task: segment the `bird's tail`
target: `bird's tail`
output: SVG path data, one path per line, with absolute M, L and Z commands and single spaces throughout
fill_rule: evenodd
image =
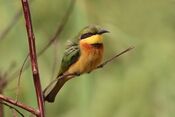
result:
M 52 83 L 48 85 L 43 92 L 44 96 L 44 100 L 50 102 L 54 102 L 56 96 L 59 91 L 63 86 L 67 80 L 68 79 L 60 78 L 58 79 L 56 80 L 58 81 L 54 81 L 57 83 L 50 82 Z

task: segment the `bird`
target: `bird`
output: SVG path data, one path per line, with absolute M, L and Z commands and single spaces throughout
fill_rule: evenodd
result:
M 72 78 L 66 77 L 68 78 L 62 78 L 60 77 L 64 75 L 73 74 L 80 75 L 84 73 L 89 73 L 93 70 L 97 68 L 97 67 L 102 61 L 104 52 L 103 35 L 103 34 L 108 33 L 110 32 L 98 25 L 96 25 L 92 24 L 85 27 L 79 32 L 77 36 L 75 36 L 76 42 L 70 41 L 68 41 L 67 46 L 65 50 L 64 54 L 62 58 L 60 69 L 57 76 L 58 79 L 56 81 L 53 85 L 46 87 L 43 93 L 44 97 L 44 100 L 50 102 L 54 102 L 56 96 L 59 91 L 66 81 Z

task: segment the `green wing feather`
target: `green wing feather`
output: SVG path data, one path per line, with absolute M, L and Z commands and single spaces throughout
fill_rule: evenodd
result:
M 68 42 L 67 47 L 64 53 L 64 55 L 62 59 L 60 70 L 58 76 L 60 76 L 65 72 L 67 71 L 69 67 L 77 61 L 80 55 L 80 49 L 77 43 L 76 43 L 69 41 Z
M 64 53 L 64 55 L 62 59 L 60 70 L 58 76 L 60 76 L 65 73 L 72 64 L 73 64 L 79 59 L 80 53 L 79 45 L 73 42 L 69 42 L 66 49 Z M 48 101 L 49 102 L 54 102 L 56 96 L 58 92 L 64 84 L 67 81 L 64 79 L 58 79 L 57 81 L 50 85 L 50 84 L 47 86 L 43 92 L 44 94 L 44 99 Z

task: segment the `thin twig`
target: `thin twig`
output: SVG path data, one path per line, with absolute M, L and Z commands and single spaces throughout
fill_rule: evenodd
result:
M 15 25 L 22 15 L 22 9 L 19 9 L 10 22 L 7 26 L 0 34 L 0 41 L 3 40 L 10 31 Z M 33 0 L 30 0 L 31 3 Z
M 55 71 L 57 64 L 58 57 L 57 54 L 57 45 L 58 41 L 56 40 L 55 39 L 53 46 L 54 46 L 53 50 L 54 48 L 53 53 L 53 62 L 52 71 L 51 78 L 55 77 L 54 76 Z
M 17 102 L 13 99 L 0 94 L 0 102 L 2 100 L 6 102 L 21 108 L 29 112 L 30 112 L 35 115 L 39 115 L 39 111 L 34 109 L 34 108 L 31 107 L 27 105 L 20 102 Z
M 19 110 L 12 106 L 4 102 L 0 101 L 1 104 L 5 105 L 14 110 L 18 113 L 23 117 L 25 116 L 19 111 Z
M 68 20 L 73 9 L 74 8 L 75 0 L 71 0 L 70 6 L 69 6 L 67 11 L 62 20 L 60 24 L 59 22 L 60 26 L 59 24 L 58 28 L 53 36 L 50 40 L 45 46 L 46 47 L 42 47 L 44 48 L 38 53 L 38 57 L 40 55 L 48 49 L 48 46 L 49 48 L 51 44 L 59 37 L 65 26 L 68 21 Z
M 19 76 L 18 79 L 17 84 L 16 97 L 16 101 L 18 101 L 18 97 L 20 92 L 20 83 L 22 72 L 22 71 L 27 60 L 28 60 L 29 54 L 28 54 L 25 59 L 20 70 Z
M 0 41 L 4 39 L 5 37 L 9 32 L 12 28 L 17 22 L 22 14 L 22 10 L 19 10 L 12 19 L 11 21 L 8 25 L 3 31 L 0 35 Z
M 31 17 L 30 10 L 28 2 L 28 0 L 21 0 L 23 8 L 24 15 L 26 24 L 26 28 L 28 37 L 28 41 L 29 47 L 30 57 L 32 69 L 33 78 L 35 89 L 36 94 L 37 98 L 38 108 L 40 113 L 39 113 L 38 117 L 43 117 L 45 116 L 44 111 L 44 101 L 42 91 L 40 80 L 38 65 L 37 60 L 36 48 L 35 41 L 35 37 L 33 32 L 32 23 Z
M 100 68 L 101 68 L 105 65 L 118 57 L 127 52 L 133 49 L 134 49 L 134 47 L 131 47 L 127 48 L 127 49 L 123 51 L 118 54 L 117 54 L 111 58 L 107 60 L 98 66 L 97 65 L 97 69 Z
M 55 77 L 57 78 L 55 79 L 49 83 L 49 85 L 45 88 L 43 92 L 46 92 L 47 90 L 48 89 L 56 82 L 60 79 L 68 79 L 65 81 L 67 81 L 77 76 L 80 76 L 80 74 L 68 74 L 64 75 Z M 103 67 L 110 62 L 114 61 L 113 60 L 127 52 L 128 52 L 134 48 L 135 47 L 130 47 L 126 49 L 118 54 L 117 54 L 111 58 L 107 60 L 101 64 L 95 69 L 93 71 L 95 70 Z M 62 86 L 65 84 L 61 84 Z M 45 100 L 47 100 L 46 98 Z

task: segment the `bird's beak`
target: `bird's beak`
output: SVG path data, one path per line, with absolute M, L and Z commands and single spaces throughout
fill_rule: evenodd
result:
M 109 33 L 109 31 L 105 29 L 102 29 L 98 31 L 98 35 L 99 33 L 100 35 L 105 33 Z

